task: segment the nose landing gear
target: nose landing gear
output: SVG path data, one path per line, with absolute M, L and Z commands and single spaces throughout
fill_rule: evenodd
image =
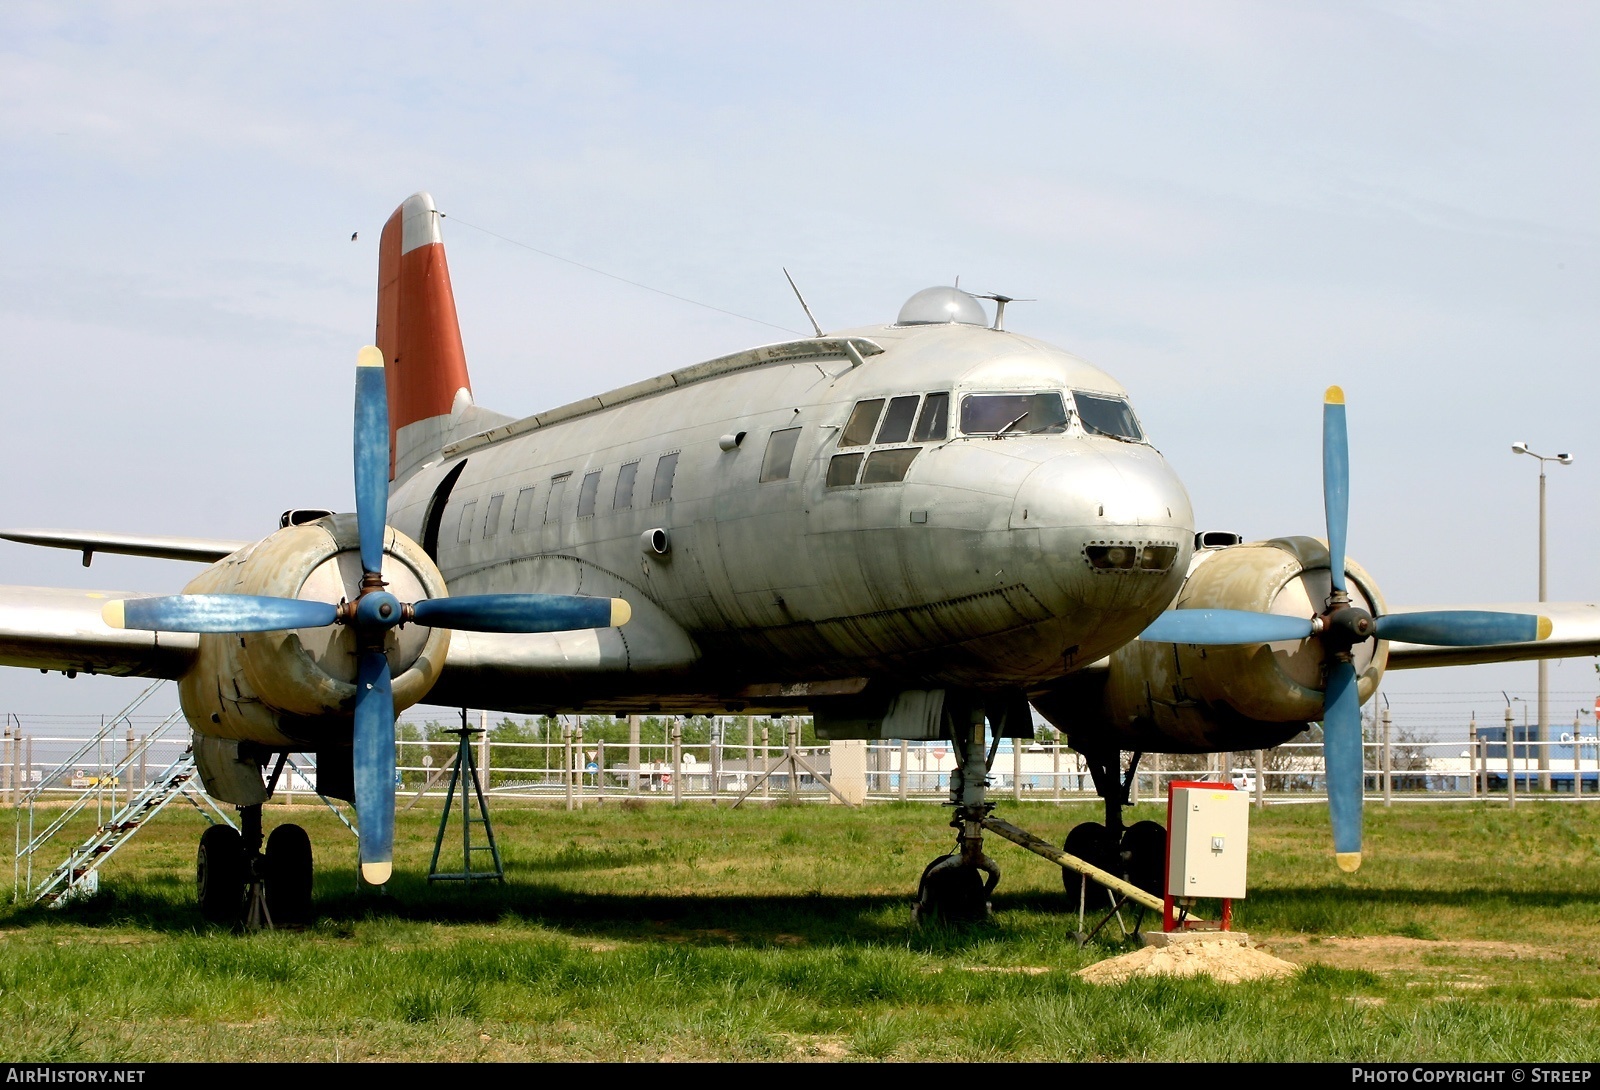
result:
M 1122 926 L 1121 908 L 1131 903 L 1139 908 L 1132 932 L 1136 935 L 1149 908 L 1160 909 L 1165 883 L 1167 832 L 1157 821 L 1142 821 L 1124 827 L 1121 808 L 1127 806 L 1141 754 L 1134 751 L 1124 774 L 1119 750 L 1084 755 L 1105 808 L 1105 823 L 1085 822 L 1072 829 L 1062 850 L 992 814 L 994 807 L 986 798 L 987 776 L 1005 727 L 996 724 L 994 745 L 985 753 L 985 716 L 981 707 L 972 707 L 969 715 L 945 715 L 958 763 L 951 775 L 950 802 L 955 812 L 950 824 L 957 832 L 956 850 L 932 860 L 922 873 L 912 914 L 914 921 L 968 924 L 984 921 L 992 915 L 991 897 L 1000 880 L 1000 868 L 982 849 L 985 828 L 1061 866 L 1066 891 L 1079 908 L 1081 936 L 1083 916 L 1088 908 L 1108 912 L 1095 931 L 1114 917 Z
M 993 913 L 990 896 L 1001 878 L 999 866 L 983 852 L 983 821 L 995 807 L 986 800 L 987 772 L 994 753 L 985 754 L 983 713 L 978 712 L 972 722 L 953 724 L 954 746 L 959 762 L 951 777 L 950 798 L 956 810 L 950 825 L 957 830 L 957 849 L 930 862 L 922 874 L 912 919 L 920 924 L 937 920 L 953 924 L 970 924 L 985 921 Z

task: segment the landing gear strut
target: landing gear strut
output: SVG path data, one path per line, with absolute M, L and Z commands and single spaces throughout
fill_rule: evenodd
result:
M 983 852 L 982 821 L 994 807 L 986 800 L 987 772 L 994 753 L 985 753 L 983 712 L 976 711 L 970 722 L 953 724 L 953 743 L 959 763 L 951 778 L 950 799 L 956 810 L 950 825 L 957 830 L 957 849 L 930 862 L 922 874 L 912 919 L 918 923 L 939 920 L 949 923 L 967 924 L 985 921 L 993 911 L 989 898 L 1001 878 L 998 865 Z

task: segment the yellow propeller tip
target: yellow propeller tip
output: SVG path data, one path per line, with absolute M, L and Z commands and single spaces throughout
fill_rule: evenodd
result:
M 1359 852 L 1348 852 L 1336 853 L 1336 863 L 1341 870 L 1347 873 L 1353 873 L 1358 870 L 1361 864 L 1362 856 Z
M 612 627 L 619 627 L 628 623 L 632 615 L 631 605 L 626 600 L 619 598 L 612 598 L 611 603 L 611 611 L 610 622 Z
M 1537 629 L 1536 640 L 1544 640 L 1549 638 L 1553 630 L 1553 624 L 1550 618 L 1540 615 L 1537 619 Z
M 361 348 L 358 354 L 357 367 L 384 367 L 383 353 L 377 347 L 368 345 Z
M 363 880 L 372 885 L 385 885 L 392 875 L 392 861 L 361 863 L 361 873 Z
M 124 627 L 124 602 L 120 599 L 106 602 L 101 611 L 102 618 L 105 624 L 110 627 L 120 629 Z
M 1341 405 L 1345 404 L 1345 396 L 1341 387 L 1335 385 L 1327 388 L 1325 395 L 1325 404 L 1334 404 Z

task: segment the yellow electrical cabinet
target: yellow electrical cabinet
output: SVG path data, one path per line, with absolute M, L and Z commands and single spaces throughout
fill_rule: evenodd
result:
M 1168 894 L 1178 898 L 1196 897 L 1238 899 L 1246 897 L 1249 796 L 1245 792 L 1214 787 L 1185 787 L 1172 788 L 1169 845 Z

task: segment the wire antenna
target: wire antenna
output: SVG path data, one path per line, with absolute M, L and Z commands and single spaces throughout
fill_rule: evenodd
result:
M 791 328 L 735 312 L 618 275 L 596 267 L 531 245 L 468 222 L 440 211 L 436 213 L 441 219 L 450 218 L 453 222 L 472 229 L 488 236 L 540 255 L 631 286 L 718 313 L 789 333 L 797 332 Z
M 820 325 L 815 318 L 793 278 L 788 272 L 786 268 L 783 269 L 784 274 L 815 331 L 815 335 L 820 338 L 825 335 Z

